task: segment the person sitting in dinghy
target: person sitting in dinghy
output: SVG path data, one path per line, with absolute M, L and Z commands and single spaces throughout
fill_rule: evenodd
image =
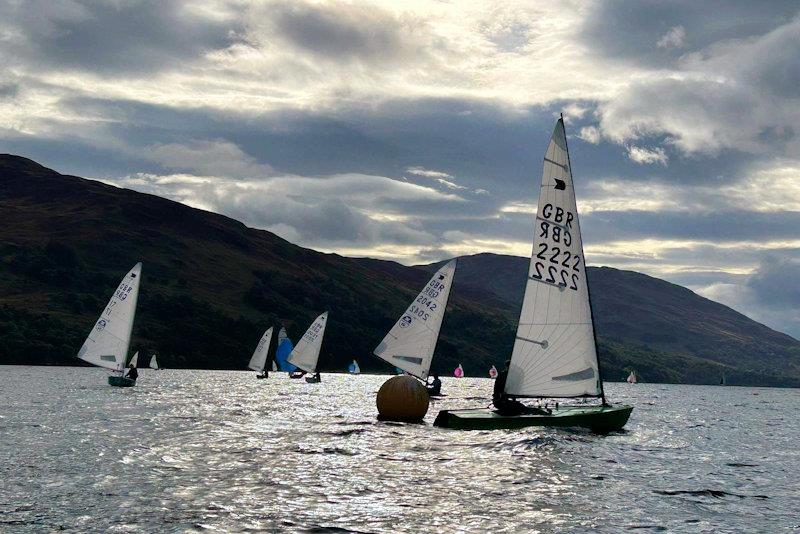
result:
M 432 383 L 426 386 L 430 397 L 431 396 L 437 396 L 441 395 L 441 389 L 442 383 L 439 377 L 438 373 L 434 373 Z
M 538 407 L 529 407 L 518 401 L 504 392 L 511 361 L 506 361 L 504 370 L 500 372 L 495 380 L 493 395 L 493 403 L 498 413 L 505 416 L 529 414 L 548 415 L 552 414 L 551 410 Z
M 127 374 L 124 376 L 134 381 L 136 381 L 138 377 L 138 373 L 137 369 L 133 363 L 129 367 Z

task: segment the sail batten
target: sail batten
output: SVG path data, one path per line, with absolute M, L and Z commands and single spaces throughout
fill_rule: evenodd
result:
M 248 365 L 249 369 L 259 372 L 263 372 L 265 368 L 271 340 L 273 332 L 273 327 L 269 327 L 265 332 L 259 341 Z
M 317 317 L 308 329 L 289 355 L 287 361 L 298 368 L 309 373 L 316 372 L 320 351 L 329 312 L 325 312 Z
M 443 318 L 445 312 L 456 267 L 455 258 L 437 271 L 373 352 L 378 357 L 407 373 L 423 380 L 428 377 Z
M 137 263 L 122 280 L 113 294 L 79 351 L 77 357 L 87 362 L 120 373 L 124 368 L 129 347 L 134 319 L 137 305 L 142 263 Z
M 586 274 L 582 241 L 563 120 L 558 120 L 544 157 L 539 199 L 534 228 L 533 245 L 528 276 L 505 392 L 510 395 L 522 397 L 577 397 L 600 396 L 602 392 Z

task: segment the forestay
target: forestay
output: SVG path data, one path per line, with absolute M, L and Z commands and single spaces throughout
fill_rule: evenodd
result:
M 437 271 L 420 293 L 374 351 L 375 355 L 402 370 L 423 380 L 428 377 L 436 344 L 447 303 L 456 267 L 456 260 L 454 259 Z
M 563 119 L 557 123 L 545 156 L 534 235 L 532 255 L 526 288 L 505 391 L 508 395 L 532 397 L 573 397 L 602 395 L 587 283 L 584 257 Z
M 89 363 L 115 371 L 121 372 L 125 365 L 137 303 L 142 264 L 138 262 L 120 283 L 78 353 L 79 358 Z
M 287 359 L 289 363 L 309 373 L 314 373 L 316 369 L 327 320 L 328 312 L 325 312 L 317 317 L 294 348 Z
M 263 372 L 265 368 L 271 340 L 273 332 L 273 327 L 269 327 L 262 336 L 254 352 L 248 365 L 249 369 L 259 372 Z

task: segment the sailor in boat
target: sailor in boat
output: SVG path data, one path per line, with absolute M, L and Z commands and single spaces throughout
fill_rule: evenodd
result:
M 311 379 L 315 382 L 320 382 L 321 380 L 321 376 L 319 371 L 316 371 L 311 377 Z
M 504 416 L 528 414 L 551 415 L 552 411 L 546 405 L 544 409 L 539 406 L 530 407 L 516 400 L 516 398 L 508 395 L 504 392 L 511 361 L 507 360 L 505 363 L 505 368 L 498 374 L 494 384 L 493 397 L 493 404 L 499 414 Z
M 434 373 L 432 382 L 426 386 L 428 391 L 429 396 L 441 396 L 441 389 L 442 383 L 439 377 L 438 373 Z
M 129 366 L 129 368 L 127 374 L 125 374 L 125 377 L 130 379 L 134 381 L 136 381 L 138 377 L 138 373 L 137 369 L 133 363 Z

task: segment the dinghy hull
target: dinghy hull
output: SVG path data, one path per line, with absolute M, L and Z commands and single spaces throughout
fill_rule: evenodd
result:
M 135 380 L 126 377 L 118 376 L 108 376 L 108 382 L 110 386 L 121 387 L 133 387 L 135 384 Z
M 434 421 L 434 426 L 462 430 L 486 430 L 515 429 L 536 426 L 559 427 L 574 427 L 587 428 L 595 432 L 601 433 L 621 430 L 627 422 L 634 407 L 625 405 L 611 406 L 563 407 L 549 415 L 532 414 L 512 415 L 502 415 L 491 409 L 442 410 Z
M 315 377 L 311 377 L 308 376 L 304 378 L 307 383 L 320 383 L 320 378 Z

